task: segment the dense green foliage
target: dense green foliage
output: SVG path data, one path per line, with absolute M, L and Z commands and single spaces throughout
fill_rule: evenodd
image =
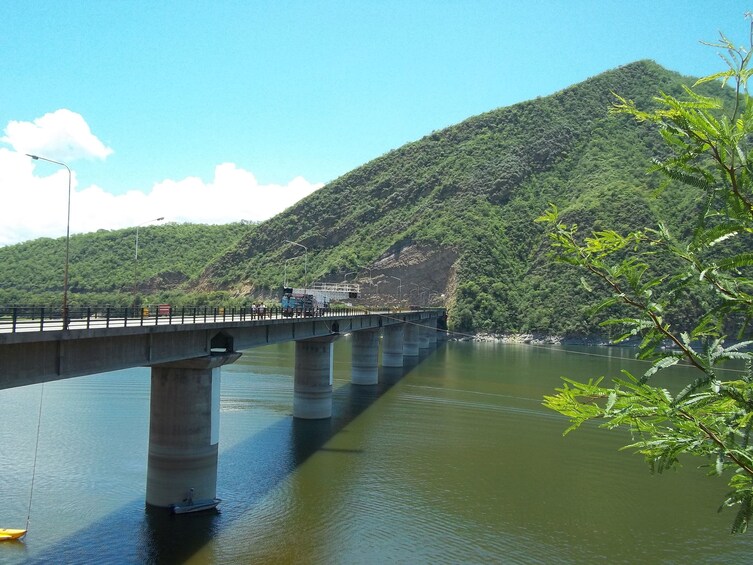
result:
M 255 227 L 240 226 L 228 236 L 208 228 L 205 243 L 201 232 L 176 240 L 174 253 L 158 255 L 183 264 L 139 262 L 143 291 L 164 293 L 174 289 L 197 300 L 197 292 L 222 291 L 221 297 L 275 297 L 286 275 L 289 282 L 358 280 L 369 294 L 379 292 L 379 300 L 414 302 L 422 295 L 448 305 L 451 328 L 462 331 L 541 332 L 578 336 L 602 331 L 581 300 L 584 296 L 577 275 L 547 260 L 545 229 L 534 221 L 551 201 L 558 206 L 564 217 L 585 227 L 616 226 L 631 229 L 664 218 L 673 229 L 690 231 L 701 191 L 671 183 L 657 198 L 658 180 L 645 174 L 648 159 L 668 153 L 657 128 L 608 112 L 617 92 L 648 108 L 657 89 L 676 95 L 691 81 L 646 60 L 612 70 L 555 94 L 476 116 L 392 151 L 344 175 L 277 216 Z M 43 240 L 0 251 L 0 302 L 31 301 L 31 295 L 60 288 L 60 241 Z M 85 269 L 80 262 L 87 238 L 107 238 L 107 234 L 76 235 L 72 266 L 77 298 L 84 300 L 82 293 L 132 292 L 131 232 L 126 230 L 110 234 L 124 242 L 96 246 Z M 49 253 L 40 251 L 38 269 L 51 274 L 42 285 L 39 272 L 22 277 L 33 265 L 16 266 L 28 246 L 49 248 Z M 284 240 L 295 241 L 307 247 L 307 253 Z M 160 234 L 162 227 L 152 227 L 143 233 Z M 178 247 L 185 243 L 185 258 Z
M 70 242 L 69 279 L 69 300 L 71 305 L 131 304 L 136 295 L 149 295 L 154 302 L 169 300 L 175 304 L 191 304 L 205 302 L 209 297 L 203 292 L 186 293 L 186 288 L 195 287 L 199 276 L 207 263 L 234 245 L 243 234 L 257 227 L 238 223 L 221 226 L 174 224 L 139 227 L 138 261 L 136 261 L 136 233 L 134 228 L 111 231 L 103 230 L 95 233 L 71 235 Z M 55 239 L 42 239 L 0 248 L 0 305 L 56 305 L 60 303 L 64 277 L 65 237 Z
M 710 476 L 728 474 L 730 491 L 721 506 L 738 507 L 732 531 L 745 532 L 753 514 L 753 353 L 749 352 L 753 341 L 727 343 L 731 329 L 736 341 L 748 335 L 753 312 L 753 100 L 747 90 L 751 50 L 736 48 L 722 36 L 729 70 L 700 80 L 680 98 L 662 92 L 657 98 L 658 108 L 650 109 L 622 97 L 614 112 L 657 125 L 668 148 L 665 158 L 656 161 L 655 169 L 701 193 L 692 232 L 670 228 L 667 222 L 653 225 L 644 217 L 645 227 L 635 230 L 621 226 L 584 230 L 553 206 L 540 220 L 550 226 L 556 256 L 589 277 L 582 282 L 588 292 L 592 279 L 606 289 L 606 298 L 597 304 L 599 309 L 621 308 L 626 313 L 605 322 L 622 330 L 616 341 L 640 335 L 640 357 L 654 362 L 640 378 L 627 372 L 609 386 L 602 385 L 603 378 L 582 382 L 566 379 L 564 387 L 545 399 L 545 405 L 571 418 L 571 430 L 590 420 L 600 421 L 605 428 L 627 427 L 634 439 L 628 447 L 644 455 L 652 470 L 659 471 L 678 466 L 681 457 L 689 455 L 706 459 Z M 696 378 L 676 394 L 652 383 L 655 373 L 684 361 L 696 372 Z M 734 83 L 736 95 L 733 105 L 698 93 L 700 86 L 720 79 Z M 732 360 L 744 361 L 744 368 L 725 373 L 723 365 Z

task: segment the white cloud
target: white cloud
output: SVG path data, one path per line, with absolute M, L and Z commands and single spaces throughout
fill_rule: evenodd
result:
M 116 229 L 140 225 L 157 216 L 163 216 L 166 222 L 180 222 L 222 224 L 243 220 L 260 221 L 270 218 L 321 187 L 322 183 L 311 183 L 298 176 L 286 184 L 259 184 L 254 175 L 232 163 L 224 163 L 216 166 L 213 180 L 206 182 L 197 177 L 188 177 L 181 180 L 163 180 L 144 192 L 132 191 L 123 194 L 115 195 L 96 185 L 79 188 L 74 167 L 72 171 L 71 218 L 71 233 L 91 232 L 100 229 Z M 46 176 L 40 176 L 35 167 L 37 163 L 21 153 L 0 148 L 0 210 L 14 212 L 4 214 L 0 227 L 0 245 L 6 245 L 40 237 L 60 237 L 65 235 L 66 223 L 67 191 L 60 189 L 67 186 L 68 173 L 64 168 Z
M 166 179 L 153 186 L 116 195 L 99 186 L 79 187 L 74 164 L 71 171 L 71 233 L 83 233 L 104 229 L 116 229 L 141 225 L 158 216 L 164 217 L 166 222 L 223 224 L 242 220 L 261 221 L 270 218 L 322 186 L 297 176 L 285 185 L 273 184 L 261 185 L 250 171 L 239 168 L 234 163 L 224 163 L 216 166 L 213 179 L 207 182 L 197 177 L 189 177 L 179 180 Z M 14 150 L 0 147 L 0 210 L 4 211 L 0 227 L 0 246 L 42 237 L 60 237 L 65 235 L 67 222 L 67 197 L 68 171 L 62 168 L 50 172 L 50 166 L 35 168 L 39 162 L 26 158 L 25 153 L 44 155 L 67 163 L 84 158 L 104 159 L 113 151 L 92 134 L 89 126 L 81 115 L 66 109 L 60 109 L 29 122 L 10 121 L 0 141 L 10 145 Z
M 91 131 L 89 126 L 81 115 L 67 109 L 60 109 L 36 119 L 32 122 L 14 121 L 9 122 L 5 129 L 5 135 L 0 140 L 12 146 L 16 151 L 23 153 L 49 155 L 66 162 L 81 159 L 104 159 L 109 155 L 113 153 L 112 149 L 104 145 Z

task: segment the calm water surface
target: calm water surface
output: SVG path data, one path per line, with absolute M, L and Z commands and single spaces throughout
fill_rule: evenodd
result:
M 633 351 L 614 348 L 574 348 L 453 342 L 445 345 L 405 372 L 383 372 L 380 386 L 361 387 L 350 385 L 350 339 L 342 339 L 335 346 L 334 418 L 322 421 L 292 420 L 293 343 L 248 350 L 236 364 L 223 367 L 218 492 L 222 513 L 176 517 L 144 512 L 149 406 L 149 369 L 140 368 L 45 384 L 30 528 L 25 541 L 0 543 L 0 563 L 577 563 L 745 563 L 753 560 L 753 535 L 730 536 L 732 511 L 716 512 L 726 488 L 723 480 L 707 478 L 692 460 L 680 472 L 652 477 L 639 455 L 616 451 L 627 436 L 590 427 L 563 438 L 566 421 L 541 406 L 541 397 L 560 385 L 560 375 L 582 378 L 618 374 L 621 367 L 639 372 L 646 367 L 631 359 Z M 41 386 L 0 391 L 3 424 L 0 433 L 0 527 L 25 527 L 29 499 Z M 689 376 L 681 368 L 665 375 L 668 387 L 679 387 Z

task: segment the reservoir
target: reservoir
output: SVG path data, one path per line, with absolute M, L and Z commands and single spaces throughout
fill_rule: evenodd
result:
M 726 491 L 726 479 L 708 478 L 700 460 L 687 460 L 680 470 L 652 476 L 641 456 L 618 449 L 631 441 L 626 432 L 601 430 L 591 425 L 563 437 L 567 420 L 542 406 L 542 397 L 560 385 L 562 376 L 583 380 L 603 375 L 619 377 L 621 368 L 641 375 L 648 365 L 633 359 L 636 350 L 611 347 L 541 346 L 480 342 L 449 342 L 430 352 L 417 365 L 398 371 L 381 369 L 379 386 L 350 385 L 350 337 L 335 342 L 333 418 L 309 422 L 292 418 L 294 343 L 248 349 L 237 363 L 222 368 L 219 470 L 217 490 L 221 512 L 178 516 L 144 510 L 149 424 L 150 369 L 138 368 L 1 391 L 0 468 L 0 527 L 24 528 L 31 494 L 30 529 L 24 541 L 0 543 L 0 563 L 192 563 L 319 563 L 323 564 L 442 563 L 745 563 L 753 552 L 753 534 L 729 535 L 735 508 L 716 513 Z M 662 384 L 673 390 L 694 376 L 688 369 L 674 368 L 661 374 Z M 40 401 L 39 445 L 35 452 Z

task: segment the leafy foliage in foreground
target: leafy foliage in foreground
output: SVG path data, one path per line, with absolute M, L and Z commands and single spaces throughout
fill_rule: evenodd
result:
M 538 219 L 550 227 L 553 249 L 558 260 L 577 267 L 609 293 L 595 308 L 602 311 L 618 308 L 628 313 L 604 322 L 624 329 L 616 341 L 640 335 L 640 357 L 654 362 L 640 378 L 628 373 L 608 387 L 602 385 L 603 378 L 582 383 L 568 378 L 555 395 L 545 397 L 544 405 L 567 416 L 572 423 L 566 433 L 593 419 L 607 428 L 628 427 L 635 440 L 624 448 L 642 453 L 654 472 L 676 467 L 681 456 L 688 455 L 708 459 L 710 476 L 731 473 L 729 493 L 721 505 L 739 508 L 732 526 L 733 532 L 745 532 L 753 514 L 753 356 L 750 352 L 751 340 L 727 345 L 730 329 L 737 328 L 736 340 L 745 339 L 753 310 L 753 154 L 753 102 L 747 90 L 751 51 L 735 47 L 723 35 L 717 47 L 724 48 L 729 70 L 700 80 L 680 98 L 663 93 L 656 100 L 658 108 L 644 111 L 637 104 L 622 97 L 612 111 L 657 125 L 670 153 L 655 163 L 655 170 L 704 194 L 703 207 L 698 210 L 694 230 L 688 239 L 679 238 L 665 225 L 626 232 L 604 228 L 583 237 L 577 224 L 564 221 L 556 205 Z M 656 373 L 683 361 L 698 371 L 696 379 L 675 395 L 650 383 Z M 699 94 L 696 87 L 719 79 L 735 84 L 736 102 L 729 112 L 720 100 Z M 725 380 L 719 367 L 730 360 L 744 361 L 745 367 L 739 379 Z M 679 303 L 700 314 L 677 322 L 667 313 Z M 591 284 L 584 277 L 583 284 L 589 290 Z

